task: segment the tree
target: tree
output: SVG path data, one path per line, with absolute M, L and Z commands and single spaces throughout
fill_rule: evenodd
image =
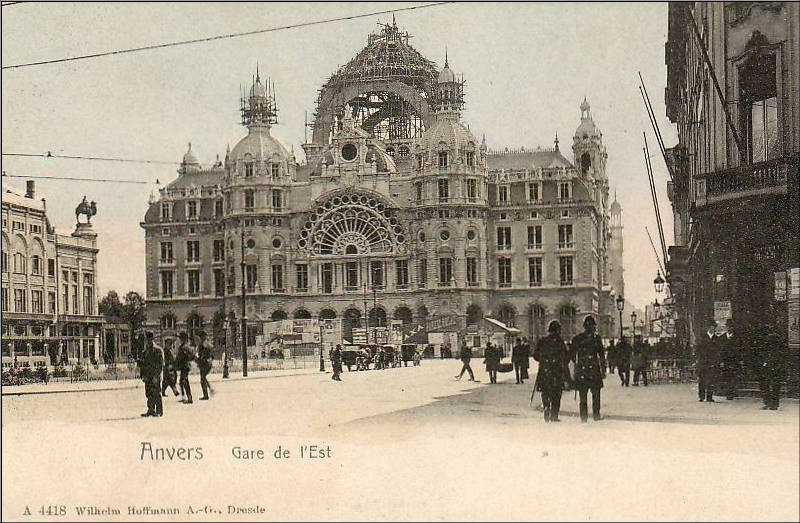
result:
M 116 290 L 111 290 L 100 300 L 98 308 L 99 313 L 103 315 L 107 318 L 121 318 L 123 305 Z
M 130 291 L 125 295 L 121 317 L 126 320 L 131 329 L 131 333 L 137 332 L 143 325 L 146 319 L 145 312 L 145 302 L 141 295 L 134 291 Z

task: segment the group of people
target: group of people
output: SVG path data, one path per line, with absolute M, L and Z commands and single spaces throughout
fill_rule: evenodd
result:
M 191 370 L 191 363 L 196 362 L 200 373 L 203 395 L 200 400 L 209 400 L 213 391 L 207 379 L 212 367 L 213 358 L 212 349 L 206 338 L 206 333 L 201 330 L 196 330 L 190 343 L 187 332 L 179 332 L 179 344 L 175 355 L 170 348 L 163 348 L 154 343 L 154 336 L 150 330 L 145 333 L 144 346 L 138 362 L 141 378 L 145 385 L 145 393 L 147 401 L 147 411 L 140 416 L 147 417 L 159 417 L 163 415 L 163 403 L 162 398 L 166 396 L 167 389 L 171 389 L 176 397 L 180 394 L 182 404 L 193 404 L 193 399 L 188 377 Z
M 729 319 L 726 323 L 724 335 L 717 332 L 718 325 L 714 320 L 710 320 L 705 334 L 696 343 L 695 350 L 698 385 L 698 401 L 714 402 L 714 394 L 724 395 L 728 400 L 733 400 L 736 396 L 745 356 L 741 340 L 735 334 L 734 325 Z M 777 410 L 779 406 L 781 389 L 787 373 L 787 355 L 775 328 L 766 326 L 753 333 L 749 346 L 752 367 L 756 369 L 756 375 L 752 377 L 758 380 L 763 401 L 762 410 Z
M 624 387 L 630 386 L 630 374 L 633 369 L 633 386 L 639 386 L 640 380 L 644 387 L 648 386 L 648 376 L 647 371 L 650 346 L 647 341 L 642 341 L 641 336 L 635 336 L 633 346 L 629 343 L 628 339 L 623 337 L 618 344 L 612 340 L 607 350 L 607 357 L 608 373 L 611 374 L 616 370 L 620 380 L 620 385 Z

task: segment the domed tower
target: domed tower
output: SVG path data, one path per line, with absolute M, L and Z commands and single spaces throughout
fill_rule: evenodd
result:
M 433 122 L 414 145 L 415 163 L 412 171 L 413 187 L 410 200 L 417 211 L 417 229 L 414 233 L 418 256 L 428 266 L 427 281 L 430 288 L 443 287 L 468 289 L 486 281 L 486 237 L 487 195 L 485 150 L 471 132 L 460 120 L 464 102 L 464 81 L 454 74 L 446 57 L 444 66 L 438 74 L 435 92 L 432 98 Z
M 193 151 L 191 141 L 188 145 L 187 151 L 184 155 L 181 164 L 177 171 L 181 175 L 195 173 L 199 172 L 201 170 L 201 166 L 199 161 Z
M 607 179 L 605 170 L 607 155 L 602 139 L 602 133 L 592 118 L 590 106 L 585 97 L 580 107 L 581 120 L 573 138 L 573 150 L 575 161 L 582 176 L 591 177 L 597 180 Z

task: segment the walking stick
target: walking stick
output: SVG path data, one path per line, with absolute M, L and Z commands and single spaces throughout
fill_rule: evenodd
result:
M 531 407 L 533 406 L 533 402 L 538 383 L 538 371 L 537 369 L 537 373 L 534 379 L 534 385 L 532 389 L 530 400 Z

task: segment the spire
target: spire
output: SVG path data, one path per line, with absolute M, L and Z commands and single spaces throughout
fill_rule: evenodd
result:
M 557 153 L 559 150 L 559 143 L 558 134 L 556 130 L 555 134 L 554 145 L 555 145 L 554 149 Z
M 259 65 L 259 64 L 257 60 L 256 73 L 256 82 L 260 82 Z
M 448 57 L 448 53 L 447 44 L 445 47 L 445 67 L 447 67 L 449 66 Z

